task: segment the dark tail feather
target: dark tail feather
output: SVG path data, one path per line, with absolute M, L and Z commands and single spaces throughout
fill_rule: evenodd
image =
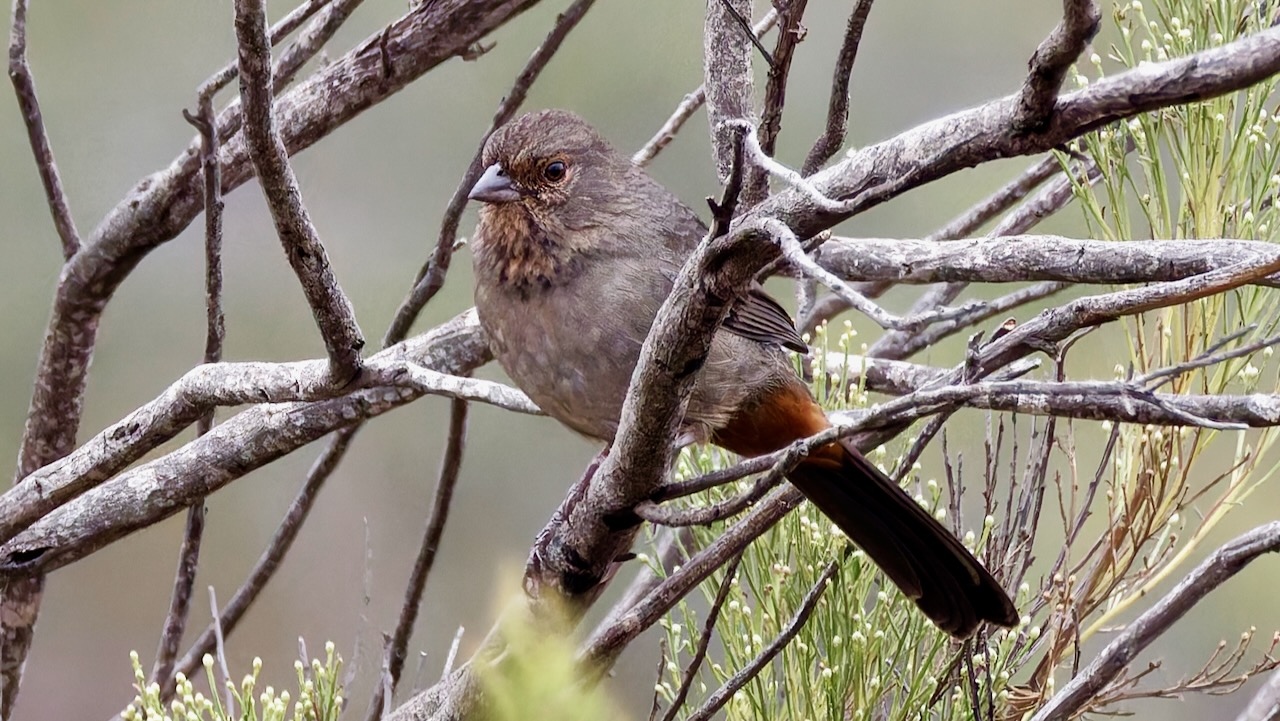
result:
M 937 626 L 959 639 L 971 635 L 982 620 L 1005 626 L 1015 626 L 1019 616 L 1009 596 L 984 566 L 944 527 L 906 493 L 854 449 L 843 444 L 833 444 L 818 450 L 790 473 L 789 480 L 842 529 Z

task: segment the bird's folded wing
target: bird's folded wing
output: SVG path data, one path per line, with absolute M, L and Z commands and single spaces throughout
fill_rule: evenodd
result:
M 799 353 L 806 353 L 808 348 L 796 329 L 793 321 L 786 310 L 775 300 L 767 294 L 759 283 L 753 283 L 746 296 L 732 306 L 722 327 L 735 334 L 756 341 L 776 344 Z

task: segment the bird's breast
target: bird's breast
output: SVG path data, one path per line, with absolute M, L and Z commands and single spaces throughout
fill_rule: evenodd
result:
M 625 392 L 652 314 L 636 323 L 635 312 L 646 313 L 644 309 L 631 308 L 626 314 L 604 295 L 596 294 L 607 289 L 591 286 L 588 278 L 586 283 L 521 291 L 509 287 L 478 285 L 476 295 L 477 310 L 496 357 L 513 382 L 549 415 L 575 430 L 594 439 L 613 440 Z

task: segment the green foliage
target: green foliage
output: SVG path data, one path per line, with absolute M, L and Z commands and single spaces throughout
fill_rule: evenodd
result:
M 1275 200 L 1280 187 L 1280 146 L 1274 95 L 1280 80 L 1273 77 L 1242 92 L 1148 114 L 1083 137 L 1076 149 L 1095 162 L 1103 175 L 1093 188 L 1078 182 L 1076 192 L 1093 236 L 1120 240 L 1152 238 L 1240 238 L 1275 242 L 1280 233 Z M 1105 511 L 1122 533 L 1111 543 L 1113 552 L 1091 602 L 1104 608 L 1080 634 L 1085 640 L 1109 624 L 1157 584 L 1185 566 L 1210 530 L 1274 473 L 1276 467 L 1260 465 L 1277 438 L 1273 430 L 1229 434 L 1203 429 L 1158 429 L 1129 426 L 1120 429 Z M 1110 47 L 1105 60 L 1096 54 L 1089 60 L 1100 77 L 1109 63 L 1127 69 L 1210 48 L 1269 27 L 1278 3 L 1229 0 L 1135 0 L 1115 5 L 1112 15 L 1120 39 Z M 1222 338 L 1252 328 L 1224 347 L 1228 349 L 1275 334 L 1279 320 L 1276 290 L 1257 285 L 1136 317 L 1128 325 L 1128 366 L 1138 373 L 1179 364 L 1203 355 Z M 1175 393 L 1244 394 L 1275 385 L 1275 369 L 1271 348 L 1182 374 L 1168 385 Z M 1199 460 L 1212 454 L 1232 458 L 1227 473 L 1206 471 Z M 1198 520 L 1186 529 L 1191 501 L 1199 501 Z M 1087 85 L 1090 79 L 1078 74 L 1078 84 Z M 1129 372 L 1118 363 L 1117 376 Z
M 237 685 L 229 678 L 224 678 L 226 706 L 218 693 L 210 692 L 208 696 L 196 690 L 193 683 L 180 673 L 176 677 L 174 699 L 166 709 L 158 683 L 148 683 L 137 653 L 130 653 L 137 695 L 122 715 L 125 721 L 337 721 L 344 704 L 339 676 L 342 665 L 341 657 L 336 654 L 334 644 L 330 641 L 326 646 L 325 661 L 313 659 L 309 670 L 300 660 L 295 662 L 298 692 L 289 716 L 291 695 L 288 690 L 277 691 L 268 685 L 258 694 L 259 678 L 262 668 L 261 658 L 254 658 L 251 672 Z M 206 654 L 202 659 L 207 679 L 217 679 L 213 656 Z
M 512 603 L 500 626 L 505 645 L 501 658 L 488 663 L 476 664 L 484 692 L 487 716 L 494 721 L 525 721 L 530 718 L 555 719 L 559 721 L 593 721 L 623 718 L 606 693 L 597 685 L 585 685 L 573 640 L 552 630 L 567 627 L 562 619 L 532 618 L 523 613 L 524 603 Z M 561 615 L 556 611 L 544 609 L 545 614 Z

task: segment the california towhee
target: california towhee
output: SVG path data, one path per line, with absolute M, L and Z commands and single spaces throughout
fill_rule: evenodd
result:
M 692 211 L 604 140 L 581 117 L 554 109 L 524 115 L 494 132 L 483 150 L 484 173 L 468 196 L 483 203 L 473 241 L 476 310 L 497 358 L 514 382 L 549 415 L 588 437 L 611 443 L 617 430 L 623 400 L 644 340 L 683 263 L 707 230 Z M 951 533 L 848 443 L 833 443 L 817 449 L 789 473 L 787 478 L 827 515 L 942 629 L 957 637 L 969 636 L 982 620 L 1013 627 L 1018 621 L 1017 611 L 1000 585 Z M 684 418 L 685 435 L 746 456 L 763 455 L 830 427 L 784 350 L 807 351 L 786 311 L 755 284 L 731 309 L 696 379 Z

